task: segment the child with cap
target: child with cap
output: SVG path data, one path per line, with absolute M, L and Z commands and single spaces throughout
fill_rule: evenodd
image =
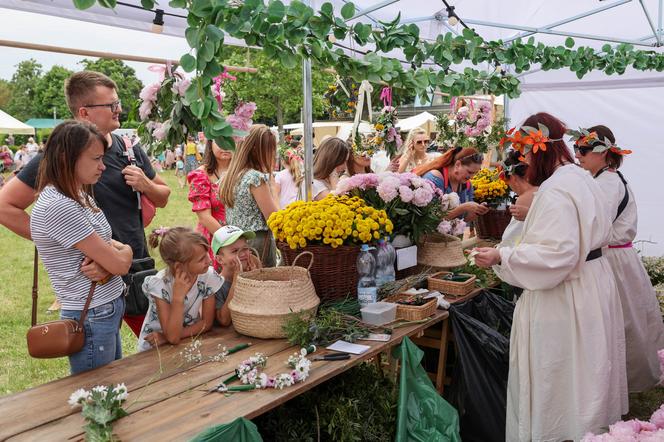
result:
M 218 229 L 213 236 L 212 241 L 212 248 L 215 258 L 222 268 L 221 275 L 224 279 L 224 283 L 216 294 L 216 317 L 219 323 L 223 326 L 227 326 L 231 324 L 230 312 L 228 309 L 228 304 L 231 300 L 233 296 L 232 284 L 239 272 L 257 269 L 262 267 L 260 260 L 252 253 L 247 241 L 255 238 L 255 233 L 250 231 L 245 231 L 235 226 L 227 225 Z

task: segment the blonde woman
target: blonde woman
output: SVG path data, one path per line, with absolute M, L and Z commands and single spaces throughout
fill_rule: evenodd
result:
M 315 201 L 323 199 L 332 191 L 336 188 L 340 176 L 346 169 L 346 164 L 350 154 L 350 150 L 346 142 L 337 137 L 330 137 L 321 143 L 314 156 L 313 169 L 314 179 L 311 198 Z M 305 199 L 304 181 L 300 187 L 301 195 L 301 199 Z
M 400 173 L 413 171 L 412 170 L 416 167 L 426 163 L 434 159 L 437 155 L 427 154 L 427 148 L 429 147 L 430 139 L 426 131 L 419 127 L 411 130 L 408 135 L 404 144 L 403 153 L 399 160 L 398 172 Z
M 291 203 L 297 200 L 298 196 L 298 190 L 303 180 L 303 161 L 300 152 L 294 148 L 287 148 L 281 155 L 282 164 L 284 164 L 284 169 L 275 174 L 276 190 L 276 194 L 279 200 L 279 208 L 282 209 Z
M 269 267 L 274 266 L 276 262 L 276 248 L 274 240 L 267 226 L 266 221 L 272 213 L 279 209 L 274 190 L 275 184 L 272 171 L 276 155 L 276 138 L 266 125 L 252 125 L 248 135 L 239 145 L 230 163 L 227 173 L 220 190 L 221 199 L 226 208 L 226 220 L 228 224 L 236 226 L 245 231 L 252 231 L 256 232 L 256 238 L 249 241 L 249 245 L 258 251 L 264 266 Z

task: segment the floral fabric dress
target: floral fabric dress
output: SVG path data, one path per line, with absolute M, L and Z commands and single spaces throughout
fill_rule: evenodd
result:
M 211 181 L 208 175 L 204 170 L 197 169 L 189 173 L 187 179 L 190 185 L 188 198 L 192 205 L 192 211 L 197 212 L 209 209 L 213 218 L 222 225 L 226 225 L 226 211 L 224 206 L 220 199 L 219 190 L 220 181 L 216 182 Z M 211 243 L 211 239 L 214 232 L 210 232 L 200 221 L 197 226 L 197 230 L 205 236 L 209 243 Z M 215 264 L 215 269 L 221 270 L 212 255 L 212 251 L 210 248 L 210 256 Z
M 138 352 L 144 351 L 153 348 L 144 338 L 152 332 L 164 332 L 159 321 L 155 298 L 159 298 L 170 304 L 173 294 L 174 279 L 169 270 L 163 269 L 155 275 L 147 277 L 144 282 L 142 288 L 149 301 L 149 305 L 138 341 Z M 196 281 L 185 296 L 184 305 L 183 328 L 194 324 L 202 319 L 202 308 L 203 300 L 215 295 L 218 290 L 222 287 L 224 279 L 210 266 L 206 273 L 199 275 Z

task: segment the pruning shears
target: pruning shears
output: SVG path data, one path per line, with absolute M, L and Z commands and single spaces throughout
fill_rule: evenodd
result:
M 351 355 L 348 353 L 341 352 L 343 353 L 336 353 L 328 354 L 321 356 L 315 357 L 310 360 L 314 361 L 334 361 L 345 360 L 350 359 Z

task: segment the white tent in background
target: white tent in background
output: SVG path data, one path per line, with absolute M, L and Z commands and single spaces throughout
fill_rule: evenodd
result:
M 0 134 L 25 135 L 35 135 L 35 130 L 34 128 L 23 123 L 0 109 Z
M 659 168 L 664 164 L 664 139 L 656 134 L 664 116 L 661 105 L 664 100 L 664 73 L 628 71 L 622 76 L 593 72 L 580 82 L 569 70 L 541 71 L 539 66 L 531 66 L 530 71 L 520 74 L 523 94 L 516 100 L 505 100 L 505 111 L 512 125 L 518 124 L 529 114 L 545 110 L 559 117 L 573 127 L 602 123 L 613 129 L 619 144 L 635 151 L 625 162 L 625 173 L 638 200 L 639 210 L 639 232 L 637 240 L 655 241 L 642 249 L 645 255 L 664 255 L 664 232 L 657 223 L 664 217 L 664 208 L 657 186 L 652 185 L 660 174 Z M 638 48 L 662 53 L 664 1 L 660 0 L 607 0 L 602 2 L 569 0 L 552 1 L 540 0 L 478 0 L 474 1 L 450 0 L 455 14 L 487 41 L 502 39 L 506 45 L 518 38 L 532 38 L 547 45 L 562 45 L 567 37 L 573 37 L 577 46 L 591 47 L 600 52 L 604 44 L 629 43 Z M 449 32 L 461 34 L 462 24 L 451 25 L 443 3 L 426 0 L 353 0 L 358 9 L 355 17 L 347 21 L 351 26 L 358 21 L 378 25 L 380 21 L 391 21 L 400 13 L 402 23 L 416 23 L 420 29 L 420 38 L 430 40 Z M 84 11 L 75 10 L 72 0 L 0 0 L 0 7 L 86 21 L 108 26 L 151 31 L 156 12 L 141 10 L 139 0 L 119 1 L 114 11 L 96 5 Z M 184 37 L 187 11 L 169 6 L 167 2 L 161 2 L 155 7 L 164 10 L 163 34 Z M 347 39 L 334 43 L 350 55 L 361 57 L 358 46 Z M 461 72 L 465 66 L 494 73 L 496 68 L 485 63 L 476 66 L 464 63 L 451 69 Z M 57 44 L 69 33 L 53 30 L 51 44 Z M 330 0 L 337 13 L 347 0 Z M 127 47 L 127 51 L 144 55 L 141 47 Z M 319 9 L 324 0 L 311 0 L 312 7 Z M 397 50 L 389 55 L 404 60 L 403 55 Z M 183 54 L 176 50 L 168 58 L 177 59 Z M 84 47 L 88 41 L 82 38 L 76 42 Z M 238 41 L 227 37 L 225 43 L 234 44 Z M 513 66 L 501 66 L 513 73 Z M 407 69 L 411 65 L 406 62 L 402 65 Z M 100 47 L 87 49 L 105 50 Z
M 353 124 L 352 122 L 342 121 L 330 121 L 326 122 L 313 122 L 314 136 L 314 145 L 318 146 L 324 137 L 328 136 L 341 138 L 343 140 L 347 140 L 351 133 Z M 302 135 L 303 127 L 303 123 L 284 124 L 283 129 L 290 132 L 293 135 Z M 373 128 L 371 124 L 365 122 L 361 122 L 358 127 L 358 131 L 362 134 L 367 134 L 372 132 Z M 277 130 L 276 125 L 271 129 Z
M 401 132 L 408 132 L 415 128 L 419 127 L 425 130 L 427 133 L 431 133 L 432 131 L 436 131 L 436 117 L 432 114 L 426 111 L 419 114 L 403 119 L 399 119 L 397 126 Z

